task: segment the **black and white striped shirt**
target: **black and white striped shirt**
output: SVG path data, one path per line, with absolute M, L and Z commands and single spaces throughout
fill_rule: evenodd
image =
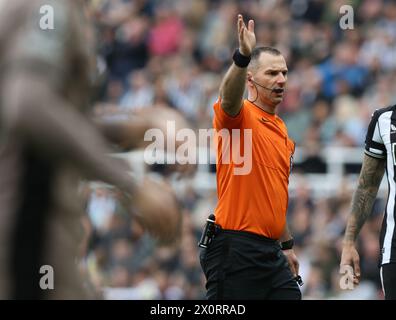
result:
M 381 254 L 380 261 L 381 265 L 396 261 L 395 211 L 396 212 L 395 198 L 396 196 L 396 135 L 396 105 L 389 107 L 376 110 L 373 115 L 368 128 L 365 144 L 365 153 L 369 156 L 382 159 L 386 159 L 386 170 L 389 188 L 389 192 L 380 237 Z

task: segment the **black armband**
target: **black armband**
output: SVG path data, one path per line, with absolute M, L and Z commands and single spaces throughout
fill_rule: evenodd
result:
M 251 56 L 245 56 L 240 53 L 239 49 L 236 49 L 234 53 L 232 58 L 236 66 L 243 68 L 247 67 L 249 65 L 251 58 Z
M 293 248 L 294 244 L 294 239 L 292 238 L 288 240 L 280 243 L 281 249 L 284 250 L 289 250 Z

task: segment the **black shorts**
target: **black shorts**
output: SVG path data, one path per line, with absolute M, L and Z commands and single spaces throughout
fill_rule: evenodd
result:
M 291 272 L 286 258 L 282 252 L 278 242 L 252 233 L 237 231 L 221 230 L 211 243 L 208 248 L 201 251 L 200 258 L 201 266 L 207 279 L 206 286 L 208 299 L 243 299 L 256 300 L 271 299 L 284 300 L 288 299 L 297 300 L 301 299 L 301 292 Z
M 390 263 L 388 264 L 382 265 L 381 270 L 381 277 L 383 289 L 386 301 L 387 300 L 396 300 L 396 263 Z

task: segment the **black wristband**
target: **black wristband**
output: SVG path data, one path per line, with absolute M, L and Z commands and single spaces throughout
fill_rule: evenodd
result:
M 292 249 L 294 245 L 294 241 L 292 237 L 291 239 L 288 240 L 280 243 L 281 249 L 284 250 L 288 250 Z
M 250 62 L 251 58 L 251 56 L 245 56 L 240 53 L 239 49 L 236 49 L 232 57 L 235 64 L 236 65 L 239 67 L 244 68 L 248 66 Z

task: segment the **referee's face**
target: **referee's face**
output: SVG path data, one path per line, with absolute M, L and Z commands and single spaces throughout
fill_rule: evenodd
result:
M 285 59 L 282 55 L 275 55 L 267 53 L 262 53 L 259 58 L 258 62 L 258 66 L 255 70 L 251 70 L 253 79 L 257 83 L 256 88 L 249 88 L 255 90 L 257 87 L 258 100 L 262 103 L 275 109 L 275 108 L 283 99 L 285 91 L 287 79 L 287 73 L 288 71 Z

